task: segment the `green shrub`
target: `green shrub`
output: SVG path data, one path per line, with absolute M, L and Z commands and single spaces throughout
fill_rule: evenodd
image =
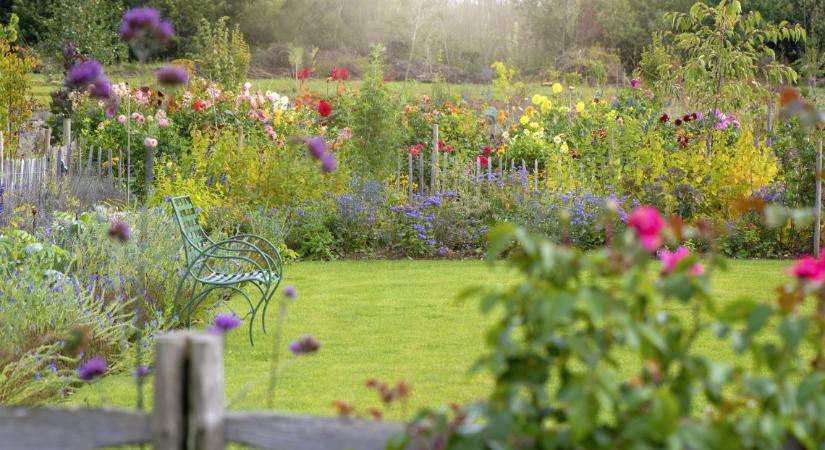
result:
M 615 235 L 606 248 L 586 252 L 555 244 L 508 224 L 493 231 L 489 253 L 491 264 L 504 254 L 522 276 L 517 283 L 483 292 L 472 290 L 465 295 L 481 295 L 481 308 L 495 320 L 485 335 L 489 349 L 475 365 L 494 381 L 487 400 L 448 412 L 423 410 L 409 428 L 417 446 L 428 444 L 448 449 L 490 448 L 535 449 L 586 448 L 651 449 L 655 448 L 740 449 L 816 448 L 825 438 L 822 416 L 825 411 L 825 351 L 821 344 L 825 331 L 822 320 L 825 297 L 814 274 L 797 271 L 797 280 L 780 289 L 777 301 L 765 303 L 746 298 L 721 303 L 711 294 L 708 275 L 721 261 L 709 254 L 702 262 L 685 247 L 672 253 L 660 248 L 662 263 L 654 262 L 655 241 L 640 240 L 633 228 Z M 692 242 L 714 240 L 708 228 L 674 227 L 654 234 L 673 247 L 682 242 L 674 236 L 690 237 Z M 707 345 L 729 348 L 738 356 L 722 360 L 708 355 Z M 401 437 L 388 448 L 404 448 L 410 442 Z M 619 218 L 608 211 L 605 216 L 608 226 Z M 650 230 L 638 223 L 648 239 Z M 819 307 L 802 306 L 811 301 Z
M 249 48 L 244 39 L 242 33 L 237 25 L 230 31 L 227 25 L 229 17 L 224 17 L 212 23 L 203 18 L 193 39 L 194 50 L 191 57 L 196 63 L 200 74 L 211 81 L 220 83 L 230 89 L 234 89 L 245 81 L 251 59 Z

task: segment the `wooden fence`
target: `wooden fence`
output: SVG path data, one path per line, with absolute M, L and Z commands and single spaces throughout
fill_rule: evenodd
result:
M 187 449 L 208 450 L 223 449 L 230 441 L 261 449 L 282 450 L 318 450 L 341 449 L 374 450 L 383 449 L 387 440 L 403 430 L 400 424 L 361 421 L 352 419 L 284 415 L 260 412 L 227 412 L 224 408 L 223 337 L 208 334 L 183 331 L 160 336 L 156 340 L 156 352 L 154 368 L 154 407 L 151 414 L 136 411 L 99 409 L 71 409 L 0 407 L 0 450 L 36 449 L 41 450 L 83 450 L 103 447 L 151 443 L 154 450 L 176 450 Z
M 7 193 L 24 191 L 31 188 L 42 186 L 44 182 L 57 178 L 80 177 L 107 179 L 112 184 L 117 177 L 118 182 L 123 182 L 124 170 L 129 171 L 128 167 L 124 169 L 123 164 L 122 150 L 105 149 L 100 146 L 96 147 L 72 140 L 66 139 L 64 145 L 53 148 L 50 143 L 51 137 L 51 129 L 46 128 L 43 147 L 39 152 L 40 156 L 29 158 L 13 158 L 5 152 L 3 131 L 0 131 L 0 184 Z M 71 121 L 67 119 L 64 122 L 64 136 L 71 136 Z

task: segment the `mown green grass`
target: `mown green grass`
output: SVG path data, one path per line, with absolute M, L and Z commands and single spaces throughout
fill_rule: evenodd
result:
M 350 402 L 360 408 L 377 406 L 376 394 L 364 388 L 364 382 L 371 377 L 393 382 L 403 380 L 414 387 L 408 411 L 456 402 L 463 403 L 484 397 L 492 383 L 485 375 L 468 375 L 468 369 L 484 350 L 483 335 L 492 318 L 479 314 L 477 298 L 457 303 L 456 296 L 465 288 L 478 285 L 492 287 L 517 282 L 518 275 L 500 266 L 494 270 L 481 261 L 340 261 L 336 262 L 304 262 L 288 265 L 285 283 L 297 286 L 299 297 L 290 307 L 285 327 L 282 354 L 288 353 L 285 344 L 305 334 L 312 333 L 323 344 L 318 355 L 286 359 L 288 365 L 278 382 L 275 410 L 321 415 L 335 414 L 329 403 L 337 399 Z M 245 329 L 238 329 L 228 334 L 225 351 L 226 395 L 231 409 L 265 409 L 267 373 L 270 366 L 271 337 L 255 331 L 256 347 L 250 347 Z M 728 271 L 714 275 L 714 293 L 723 304 L 746 295 L 763 302 L 774 301 L 773 287 L 787 280 L 784 271 L 788 261 L 732 261 Z M 129 374 L 108 377 L 75 393 L 66 403 L 76 405 L 129 407 L 135 404 L 135 388 Z M 699 345 L 703 352 L 720 359 L 733 358 L 728 346 L 707 335 Z M 267 322 L 274 324 L 276 308 L 269 308 Z M 241 304 L 236 298 L 228 306 L 242 309 Z M 396 411 L 390 418 L 402 419 L 401 411 Z M 673 313 L 690 314 L 686 308 Z

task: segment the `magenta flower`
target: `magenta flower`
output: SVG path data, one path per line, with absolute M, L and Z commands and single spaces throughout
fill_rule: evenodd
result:
M 286 286 L 283 292 L 284 296 L 289 299 L 295 299 L 297 296 L 297 292 L 295 287 L 291 285 L 287 285 L 289 286 Z
M 306 144 L 310 153 L 313 157 L 320 160 L 326 151 L 325 144 L 323 137 L 320 136 L 306 140 Z
M 76 88 L 84 88 L 102 76 L 102 68 L 99 62 L 91 59 L 74 65 L 68 72 L 66 79 L 66 84 L 71 87 Z
M 221 335 L 233 329 L 238 327 L 242 323 L 241 319 L 234 315 L 222 315 L 217 315 L 214 321 L 214 325 L 207 331 L 212 334 Z
M 107 364 L 104 358 L 97 356 L 88 360 L 77 370 L 78 376 L 81 380 L 89 381 L 106 373 L 107 369 Z
M 636 79 L 632 79 L 630 82 L 630 86 L 633 88 L 637 88 L 640 83 L 640 80 Z
M 815 282 L 820 282 L 825 280 L 825 262 L 816 259 L 810 256 L 806 256 L 796 261 L 794 265 L 790 268 L 789 268 L 787 273 L 799 279 Z
M 296 341 L 289 343 L 288 348 L 296 355 L 302 355 L 307 354 L 314 353 L 318 351 L 320 347 L 320 343 L 311 335 L 308 335 L 303 337 Z
M 654 251 L 660 247 L 662 243 L 662 238 L 660 234 L 666 223 L 656 208 L 647 206 L 637 208 L 633 211 L 628 219 L 628 224 L 631 228 L 635 229 L 643 246 L 649 251 Z
M 159 68 L 155 73 L 159 84 L 163 86 L 175 86 L 188 84 L 189 79 L 189 74 L 185 69 L 178 67 L 173 67 L 172 66 Z
M 678 249 L 672 252 L 664 248 L 659 254 L 659 257 L 662 263 L 662 273 L 668 274 L 674 271 L 674 270 L 681 260 L 689 256 L 691 252 L 685 247 L 681 245 Z

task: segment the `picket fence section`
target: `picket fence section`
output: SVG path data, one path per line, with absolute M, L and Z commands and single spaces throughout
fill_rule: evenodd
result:
M 83 177 L 89 178 L 96 177 L 114 184 L 115 180 L 122 183 L 124 176 L 124 168 L 122 162 L 122 150 L 118 149 L 115 155 L 111 149 L 105 149 L 100 146 L 85 145 L 81 142 L 72 141 L 62 146 L 52 148 L 50 144 L 51 129 L 46 128 L 44 138 L 44 144 L 40 156 L 29 158 L 13 158 L 6 154 L 3 132 L 0 132 L 0 186 L 7 193 L 24 192 L 31 189 L 40 188 L 47 182 L 56 179 L 78 178 Z M 64 134 L 71 136 L 71 123 L 68 119 L 64 124 Z M 126 171 L 131 172 L 127 166 Z
M 363 421 L 352 419 L 286 415 L 261 412 L 227 412 L 224 408 L 224 382 L 223 337 L 209 334 L 182 331 L 160 336 L 156 339 L 156 353 L 153 367 L 154 383 L 154 406 L 151 414 L 135 411 L 103 409 L 75 409 L 0 407 L 0 450 L 34 449 L 45 450 L 79 450 L 126 445 L 149 444 L 156 450 L 181 450 L 185 449 L 214 450 L 225 449 L 228 443 L 237 443 L 265 450 L 329 450 L 344 449 L 377 450 L 384 449 L 387 441 L 404 429 L 401 424 Z

